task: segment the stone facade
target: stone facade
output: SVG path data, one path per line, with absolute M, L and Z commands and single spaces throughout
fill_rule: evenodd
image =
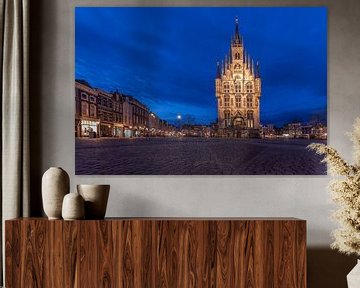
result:
M 235 21 L 235 32 L 231 41 L 231 47 L 229 53 L 221 64 L 217 62 L 217 70 L 215 83 L 216 89 L 216 94 L 218 109 L 218 132 L 219 136 L 236 137 L 255 137 L 259 135 L 260 121 L 260 108 L 261 86 L 261 81 L 258 62 L 254 66 L 254 62 L 250 56 L 245 50 L 244 43 L 239 31 L 238 18 Z

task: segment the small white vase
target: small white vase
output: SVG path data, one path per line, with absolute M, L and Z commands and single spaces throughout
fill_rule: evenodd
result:
M 83 219 L 85 215 L 84 208 L 84 201 L 81 195 L 75 192 L 76 193 L 70 193 L 64 196 L 62 207 L 62 216 L 64 220 L 78 220 Z
M 45 213 L 49 219 L 61 219 L 62 205 L 63 199 L 65 195 L 69 193 L 69 176 L 66 171 L 59 167 L 51 167 L 43 174 L 42 181 L 42 192 L 43 208 Z
M 358 260 L 356 265 L 355 266 L 350 272 L 347 276 L 347 280 L 348 288 L 359 288 L 360 286 L 360 260 Z
M 94 185 L 80 184 L 82 185 L 77 185 L 77 189 L 78 193 L 82 196 L 85 202 L 85 219 L 103 219 L 106 213 L 107 204 L 109 195 L 110 185 Z

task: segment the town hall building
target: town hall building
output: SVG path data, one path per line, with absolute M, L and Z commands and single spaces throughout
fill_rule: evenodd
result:
M 243 138 L 250 137 L 256 137 L 259 135 L 260 123 L 260 108 L 261 86 L 261 81 L 258 61 L 255 65 L 249 54 L 245 50 L 243 39 L 240 35 L 239 28 L 238 18 L 235 19 L 235 32 L 231 40 L 231 45 L 229 53 L 221 63 L 217 62 L 217 70 L 215 83 L 218 112 L 218 135 L 228 137 L 239 137 Z

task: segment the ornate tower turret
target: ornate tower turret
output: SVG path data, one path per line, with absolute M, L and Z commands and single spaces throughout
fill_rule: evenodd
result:
M 221 80 L 222 74 L 221 67 L 219 61 L 217 63 L 217 72 L 215 86 L 216 84 L 216 93 L 219 93 L 221 90 Z
M 217 63 L 217 72 L 216 77 L 217 79 L 221 79 L 221 70 L 219 60 Z
M 260 72 L 259 61 L 256 62 L 255 71 L 255 93 L 258 93 L 256 94 L 261 95 L 262 91 L 261 90 L 261 83 Z
M 255 73 L 255 78 L 260 78 L 260 72 L 259 61 L 256 62 Z

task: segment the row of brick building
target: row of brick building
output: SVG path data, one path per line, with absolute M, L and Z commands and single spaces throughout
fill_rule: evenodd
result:
M 132 96 L 126 95 L 117 91 L 112 93 L 99 89 L 91 87 L 86 81 L 80 80 L 75 80 L 75 105 L 76 109 L 75 116 L 75 137 L 90 137 L 94 138 L 101 137 L 123 137 L 128 138 L 136 136 L 168 136 L 175 132 L 175 127 L 160 119 L 156 114 L 151 112 L 148 107 Z

